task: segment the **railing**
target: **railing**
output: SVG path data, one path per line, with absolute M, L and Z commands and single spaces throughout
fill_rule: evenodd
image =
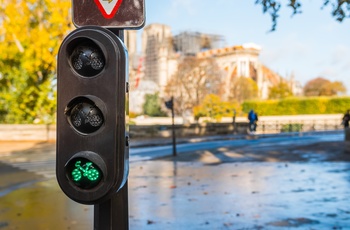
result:
M 340 123 L 339 119 L 326 119 L 288 120 L 280 120 L 264 120 L 258 122 L 257 130 L 256 134 L 270 134 L 274 133 L 297 132 L 321 131 L 332 130 L 337 130 L 344 129 Z M 248 134 L 249 125 L 248 122 L 238 122 L 234 123 L 201 123 L 185 125 L 175 125 L 176 133 L 177 137 L 191 137 L 200 136 L 217 135 L 240 134 Z M 132 138 L 153 137 L 171 137 L 171 125 L 132 125 L 130 128 L 130 134 Z
M 325 119 L 321 120 L 317 119 L 319 120 L 303 120 L 295 121 L 297 120 L 289 121 L 277 121 L 279 120 L 273 121 L 259 121 L 258 124 L 257 128 L 257 132 L 262 133 L 269 133 L 292 132 L 302 132 L 317 131 L 338 130 L 343 129 L 343 127 L 340 122 L 339 119 Z
M 272 133 L 293 132 L 323 131 L 330 130 L 339 130 L 343 129 L 341 122 L 342 114 L 338 115 L 317 117 L 301 117 L 291 116 L 287 118 L 285 117 L 260 117 L 257 128 L 257 133 L 266 134 Z M 248 134 L 248 123 L 247 118 L 241 118 L 235 120 L 237 121 L 234 125 L 231 118 L 231 122 L 219 123 L 194 123 L 185 125 L 181 124 L 175 125 L 177 137 L 189 137 L 215 135 L 242 134 Z M 0 141 L 55 141 L 56 137 L 56 125 L 6 125 L 0 124 Z M 165 124 L 163 125 L 130 125 L 130 136 L 133 138 L 171 137 L 171 124 Z

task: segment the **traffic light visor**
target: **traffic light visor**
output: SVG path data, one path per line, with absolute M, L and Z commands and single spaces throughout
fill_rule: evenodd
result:
M 100 47 L 96 43 L 91 40 L 87 38 L 81 38 L 76 41 L 71 43 L 70 50 L 70 63 L 75 72 L 84 77 L 92 77 L 100 73 L 104 69 L 106 61 L 105 57 Z
M 80 133 L 85 134 L 90 134 L 95 132 L 103 126 L 104 122 L 104 116 L 100 108 L 90 99 L 86 97 L 77 97 L 71 101 L 68 105 L 65 110 L 65 114 L 69 123 L 73 128 L 75 130 Z

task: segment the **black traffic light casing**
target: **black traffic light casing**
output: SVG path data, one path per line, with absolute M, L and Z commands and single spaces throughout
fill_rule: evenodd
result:
M 171 110 L 173 109 L 173 96 L 170 100 L 165 102 L 166 109 L 167 108 Z
M 56 174 L 59 185 L 66 195 L 77 202 L 85 204 L 98 204 L 109 198 L 124 186 L 128 176 L 129 164 L 129 154 L 126 124 L 126 105 L 128 101 L 127 72 L 128 68 L 127 57 L 127 51 L 122 41 L 112 32 L 104 28 L 93 26 L 87 26 L 78 29 L 70 33 L 64 40 L 61 45 L 58 56 L 57 83 L 58 89 L 57 98 L 57 145 Z

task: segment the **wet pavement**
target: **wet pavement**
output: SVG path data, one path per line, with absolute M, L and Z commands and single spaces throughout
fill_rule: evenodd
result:
M 349 144 L 330 136 L 321 142 L 301 143 L 295 141 L 295 145 L 283 146 L 264 143 L 260 145 L 249 144 L 242 146 L 234 146 L 216 147 L 212 149 L 184 152 L 175 158 L 170 156 L 146 161 L 134 161 L 130 164 L 129 187 L 129 197 L 130 229 L 273 229 L 350 229 L 350 157 Z M 15 168 L 8 164 L 0 163 L 0 229 L 67 229 L 80 230 L 93 229 L 93 206 L 81 205 L 69 200 L 61 191 L 55 179 Z M 29 147 L 33 157 L 42 150 L 52 154 L 54 150 L 54 143 L 40 147 L 36 146 Z M 0 158 L 23 156 L 22 149 L 7 155 L 2 147 Z
M 222 164 L 218 166 L 212 166 L 195 163 L 158 162 L 157 166 L 152 162 L 147 162 L 139 167 L 139 175 L 131 175 L 131 194 L 130 198 L 131 210 L 131 229 L 282 229 L 350 229 L 350 208 L 349 204 L 350 192 L 350 163 L 254 163 Z M 138 169 L 134 169 L 135 174 Z

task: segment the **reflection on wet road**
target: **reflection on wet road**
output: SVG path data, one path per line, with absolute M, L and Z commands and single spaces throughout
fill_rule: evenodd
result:
M 161 162 L 149 162 L 133 164 L 130 180 L 131 229 L 280 229 L 284 227 L 296 229 L 350 229 L 350 163 L 319 163 L 315 164 L 303 163 L 253 163 L 223 164 L 219 166 L 204 166 L 197 163 Z
M 57 230 L 70 229 L 75 230 L 92 229 L 93 219 L 93 206 L 84 206 L 76 203 L 70 200 L 62 193 L 55 180 L 51 179 L 52 180 L 43 181 L 18 190 L 16 190 L 0 198 L 0 229 L 13 230 L 13 229 L 24 230 Z

